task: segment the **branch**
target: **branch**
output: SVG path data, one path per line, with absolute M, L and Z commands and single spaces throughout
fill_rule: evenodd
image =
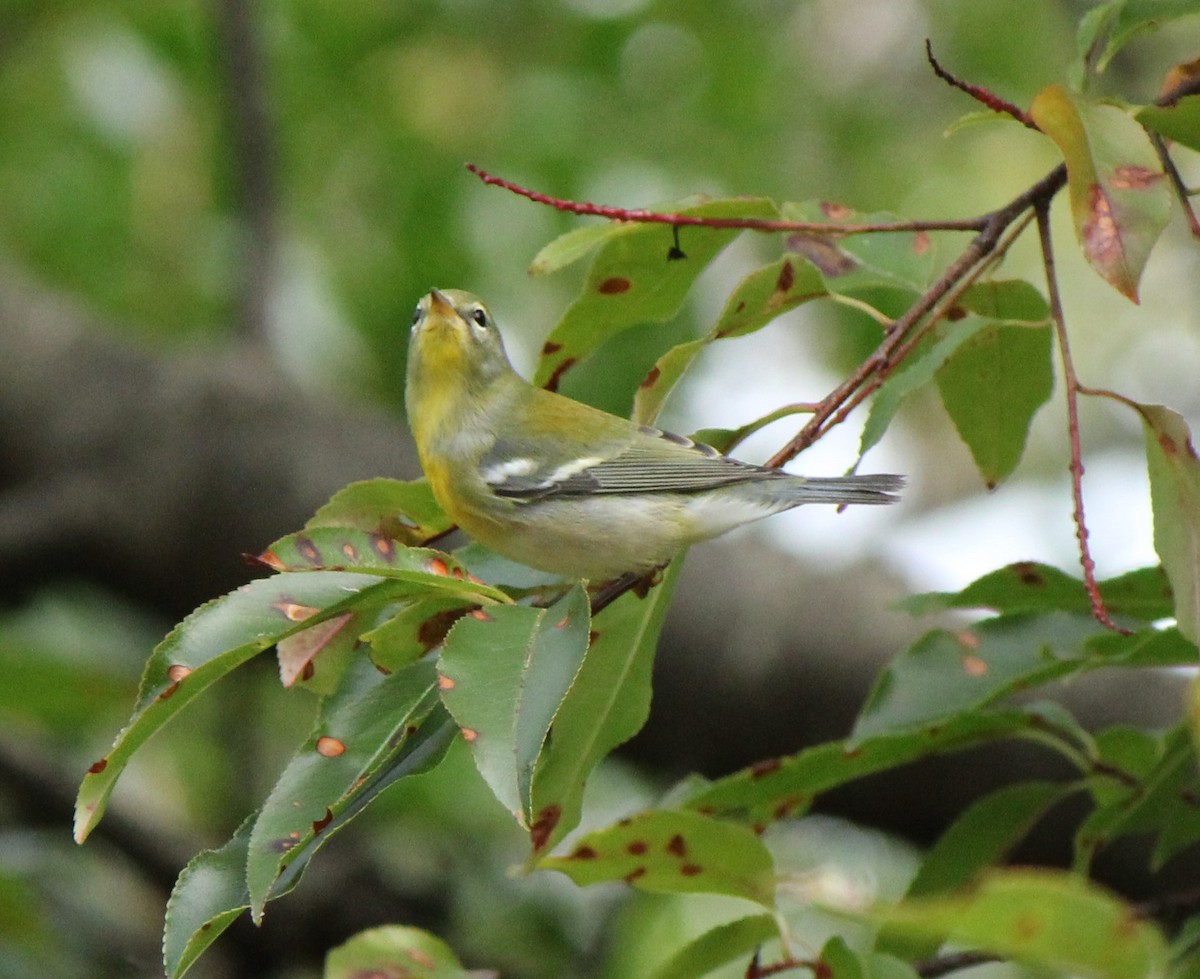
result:
M 1073 503 L 1073 514 L 1085 587 L 1090 601 L 1093 617 L 1108 629 L 1124 634 L 1129 632 L 1117 626 L 1111 619 L 1101 596 L 1095 573 L 1095 563 L 1091 555 L 1082 492 L 1083 465 L 1078 414 L 1078 398 L 1080 386 L 1073 364 L 1057 280 L 1049 220 L 1049 200 L 1038 203 L 1035 209 L 1046 280 L 1049 304 L 1063 367 L 1070 447 L 1070 468 Z
M 1012 103 L 997 96 L 985 88 L 967 83 L 953 75 L 943 68 L 933 54 L 931 41 L 927 38 L 925 43 L 927 59 L 936 76 L 955 88 L 963 92 L 993 111 L 1010 116 L 1028 128 L 1040 132 L 1040 129 L 1028 114 Z
M 772 219 L 711 217 L 626 208 L 554 197 L 528 188 L 492 174 L 473 163 L 466 163 L 466 169 L 480 178 L 486 185 L 497 186 L 536 202 L 573 214 L 602 217 L 610 220 L 633 223 L 659 223 L 674 226 L 697 226 L 710 228 L 752 230 L 762 232 L 810 232 L 840 235 L 889 232 L 950 231 L 979 231 L 982 219 L 955 219 L 936 221 L 918 221 L 850 224 L 794 221 Z

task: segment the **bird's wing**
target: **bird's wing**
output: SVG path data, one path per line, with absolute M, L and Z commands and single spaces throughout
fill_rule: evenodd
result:
M 777 478 L 780 473 L 730 459 L 708 446 L 645 426 L 633 433 L 633 437 L 601 447 L 593 455 L 549 459 L 524 450 L 525 446 L 501 438 L 484 457 L 481 468 L 484 480 L 497 496 L 526 501 L 555 497 L 601 494 L 640 494 L 660 492 L 696 492 L 738 482 Z

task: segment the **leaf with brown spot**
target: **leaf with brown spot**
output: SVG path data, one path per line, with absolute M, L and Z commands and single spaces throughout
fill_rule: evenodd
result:
M 939 592 L 908 596 L 898 607 L 916 616 L 952 609 L 970 609 L 987 608 L 997 612 L 1045 613 L 1056 610 L 1089 615 L 1092 603 L 1082 580 L 1051 566 L 1033 562 L 1018 562 L 985 574 L 957 593 Z M 1099 582 L 1099 587 L 1106 606 L 1112 615 L 1131 618 L 1148 623 L 1174 615 L 1169 583 L 1161 567 L 1147 567 Z
M 398 545 L 390 538 L 384 538 L 374 533 L 351 528 L 319 527 L 282 537 L 270 547 L 281 568 L 291 571 L 310 570 L 330 570 L 367 573 L 409 583 L 409 594 L 418 597 L 435 594 L 449 594 L 477 604 L 508 603 L 512 600 L 505 592 L 470 577 L 465 567 L 453 556 L 432 549 Z M 303 553 L 315 550 L 322 554 L 333 556 L 336 563 L 327 569 L 313 568 Z
M 675 346 L 660 357 L 652 371 L 636 392 L 632 418 L 641 424 L 652 424 L 669 393 L 705 347 L 716 340 L 744 336 L 759 330 L 780 315 L 810 300 L 827 295 L 820 276 L 811 264 L 795 256 L 785 256 L 750 273 L 742 279 L 728 299 L 716 322 L 705 337 Z
M 251 582 L 199 608 L 180 623 L 157 645 L 146 666 L 134 712 L 107 755 L 109 763 L 102 772 L 89 773 L 81 785 L 77 801 L 75 833 L 81 842 L 100 819 L 115 784 L 134 752 L 152 735 L 216 681 L 287 636 L 363 605 L 388 601 L 404 590 L 404 584 L 374 575 L 319 571 L 282 573 Z M 317 610 L 299 623 L 279 613 L 279 605 L 294 604 Z M 189 671 L 184 680 L 177 680 L 181 668 Z M 160 696 L 169 688 L 174 693 L 167 699 Z
M 1151 249 L 1169 220 L 1172 204 L 1170 188 L 1155 152 L 1143 129 L 1127 112 L 1114 106 L 1089 102 L 1055 83 L 1042 90 L 1031 104 L 1031 116 L 1043 132 L 1056 143 L 1067 165 L 1068 187 L 1075 228 L 1086 258 L 1102 277 L 1136 303 L 1138 299 L 1138 284 Z
M 1171 584 L 1174 600 L 1174 614 L 1180 631 L 1194 642 L 1200 643 L 1200 464 L 1187 421 L 1176 412 L 1161 405 L 1140 405 L 1139 409 L 1144 423 L 1147 461 L 1153 511 L 1155 547 Z
M 389 672 L 394 672 L 417 660 L 443 641 L 451 628 L 473 605 L 469 598 L 444 594 L 433 594 L 404 604 L 399 611 L 371 630 L 362 634 L 361 639 L 370 645 L 370 656 L 377 666 Z
M 250 836 L 245 872 L 252 913 L 257 921 L 267 900 L 277 895 L 282 884 L 299 873 L 318 848 L 330 839 L 390 781 L 401 774 L 417 774 L 438 760 L 451 739 L 453 729 L 439 705 L 434 664 L 424 660 L 392 675 L 382 675 L 366 657 L 360 657 L 351 664 L 338 690 L 324 700 L 313 732 L 285 767 L 260 810 Z M 271 840 L 294 838 L 295 844 L 282 855 L 270 846 Z
M 499 979 L 499 973 L 485 970 L 467 972 L 447 944 L 430 933 L 414 927 L 395 925 L 385 925 L 358 932 L 343 944 L 331 950 L 326 957 L 324 979 L 469 979 Z
M 304 529 L 336 527 L 352 528 L 366 532 L 382 532 L 406 545 L 419 545 L 446 532 L 454 525 L 439 507 L 426 480 L 406 482 L 387 478 L 375 478 L 349 484 L 339 491 L 310 518 Z
M 547 814 L 561 812 L 557 799 L 534 804 L 531 785 L 535 769 L 547 745 L 548 734 L 588 652 L 590 622 L 587 594 L 578 584 L 548 609 L 516 605 L 492 608 L 488 622 L 465 616 L 450 630 L 442 649 L 437 670 L 453 684 L 441 690 L 442 701 L 460 727 L 476 732 L 469 744 L 475 764 L 494 794 L 538 840 L 544 843 L 556 830 L 558 819 Z
M 541 250 L 529 271 L 539 273 L 554 270 L 579 259 L 596 248 L 581 291 L 547 338 L 533 381 L 540 386 L 559 382 L 568 368 L 591 354 L 613 336 L 635 325 L 666 322 L 676 315 L 696 278 L 719 252 L 743 232 L 737 229 L 706 229 L 690 239 L 686 259 L 670 261 L 666 257 L 674 241 L 671 226 L 661 224 L 611 222 L 569 232 Z M 709 201 L 697 198 L 665 205 L 657 209 L 693 216 L 773 218 L 779 214 L 774 204 L 763 198 L 739 198 Z
M 820 271 L 829 292 L 844 295 L 855 295 L 881 287 L 921 292 L 928 286 L 939 267 L 937 243 L 926 234 L 918 232 L 877 232 L 840 236 L 835 232 L 800 232 L 787 237 L 788 249 L 810 262 Z M 785 220 L 848 224 L 893 224 L 903 219 L 896 215 L 884 212 L 864 213 L 840 206 L 832 215 L 820 201 L 786 202 L 779 207 Z
M 944 897 L 909 899 L 897 905 L 878 905 L 865 912 L 841 909 L 874 925 L 885 925 L 890 933 L 937 942 L 947 939 L 1043 970 L 1111 979 L 1137 979 L 1166 974 L 1169 953 L 1163 935 L 1155 924 L 1141 918 L 1131 906 L 1077 874 L 1055 870 L 1014 869 L 989 871 L 967 891 Z
M 356 612 L 347 612 L 289 636 L 277 643 L 276 651 L 281 685 L 287 689 L 303 678 L 305 685 L 319 694 L 330 693 L 334 689 L 344 667 L 358 642 L 357 630 L 351 627 L 360 620 Z M 315 671 L 314 666 L 317 656 L 321 656 L 321 669 Z M 313 677 L 319 677 L 319 684 L 314 685 Z
M 671 563 L 661 580 L 644 599 L 629 592 L 608 607 L 595 619 L 600 636 L 588 646 L 584 659 L 553 720 L 553 736 L 537 760 L 531 784 L 531 805 L 536 812 L 557 805 L 562 815 L 541 849 L 532 854 L 533 860 L 549 850 L 579 823 L 585 784 L 593 768 L 615 747 L 636 734 L 648 716 L 651 691 L 651 673 L 658 636 L 673 594 L 681 561 Z
M 595 855 L 584 861 L 567 857 L 544 857 L 539 866 L 560 871 L 581 885 L 626 879 L 642 890 L 669 893 L 718 893 L 746 898 L 769 908 L 775 904 L 775 874 L 773 861 L 761 839 L 745 826 L 713 819 L 696 812 L 684 810 L 654 810 L 584 836 L 577 847 L 585 847 Z M 646 852 L 637 852 L 631 848 L 633 843 L 647 843 Z

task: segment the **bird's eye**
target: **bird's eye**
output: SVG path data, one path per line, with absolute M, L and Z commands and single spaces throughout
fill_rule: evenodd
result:
M 415 326 L 419 321 L 421 317 L 421 310 L 419 306 L 414 309 L 412 320 L 412 325 Z
M 475 323 L 482 327 L 487 326 L 487 314 L 483 309 L 477 308 L 472 311 L 471 316 Z

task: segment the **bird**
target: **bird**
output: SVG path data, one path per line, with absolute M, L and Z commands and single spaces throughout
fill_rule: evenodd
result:
M 492 314 L 478 297 L 457 289 L 433 289 L 421 298 L 414 312 L 406 370 L 406 410 L 422 468 L 439 506 L 472 538 L 502 556 L 550 574 L 596 582 L 654 571 L 690 545 L 718 536 L 738 526 L 806 503 L 887 505 L 896 502 L 905 477 L 890 474 L 806 477 L 741 461 L 688 438 L 623 418 L 528 383 L 511 365 Z

